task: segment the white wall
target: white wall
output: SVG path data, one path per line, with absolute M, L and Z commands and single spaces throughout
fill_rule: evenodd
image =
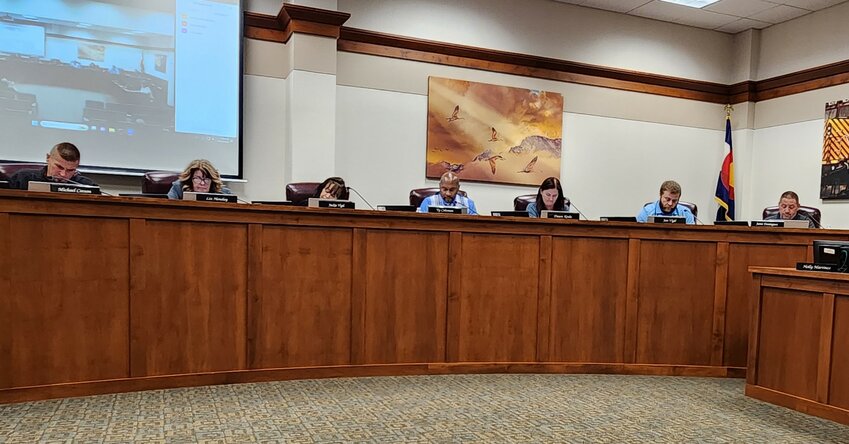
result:
M 849 46 L 845 42 L 842 32 L 849 17 L 849 1 L 787 22 L 769 27 L 761 31 L 760 58 L 757 80 L 761 80 L 801 70 L 837 62 L 849 59 Z
M 338 0 L 338 10 L 352 14 L 345 26 L 418 38 L 548 57 L 565 60 L 728 84 L 731 62 L 729 56 L 732 49 L 732 35 L 561 3 L 546 0 Z

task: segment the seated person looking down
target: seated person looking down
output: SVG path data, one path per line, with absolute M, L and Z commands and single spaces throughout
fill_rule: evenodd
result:
M 430 206 L 454 206 L 467 207 L 469 215 L 478 215 L 475 204 L 470 198 L 459 194 L 460 186 L 460 181 L 458 176 L 452 172 L 446 172 L 441 176 L 439 184 L 440 192 L 422 200 L 418 212 L 427 213 Z
M 202 159 L 197 159 L 192 161 L 180 175 L 177 180 L 173 182 L 168 194 L 169 199 L 179 200 L 183 199 L 183 192 L 232 194 L 231 190 L 224 186 L 218 171 L 208 160 Z
M 803 220 L 808 221 L 809 228 L 817 228 L 816 223 L 806 215 L 798 212 L 800 205 L 797 193 L 790 191 L 785 191 L 780 197 L 778 205 L 779 212 L 776 214 L 770 215 L 765 219 L 770 220 Z
M 543 181 L 539 188 L 535 202 L 529 203 L 526 209 L 531 217 L 540 217 L 541 211 L 546 210 L 566 211 L 567 210 L 560 180 L 554 177 L 549 177 Z
M 59 182 L 76 183 L 85 185 L 96 186 L 97 184 L 90 179 L 79 174 L 77 170 L 80 162 L 80 152 L 74 144 L 67 142 L 63 142 L 54 146 L 46 156 L 47 165 L 41 169 L 21 170 L 14 174 L 10 178 L 10 188 L 24 190 L 28 189 L 29 181 L 48 182 Z
M 681 194 L 681 187 L 676 181 L 669 180 L 662 183 L 660 190 L 660 196 L 659 200 L 645 205 L 636 217 L 638 222 L 644 223 L 648 221 L 649 216 L 684 217 L 687 224 L 695 224 L 695 216 L 689 208 L 678 204 Z
M 329 177 L 316 188 L 313 198 L 340 200 L 349 200 L 349 192 L 342 177 Z

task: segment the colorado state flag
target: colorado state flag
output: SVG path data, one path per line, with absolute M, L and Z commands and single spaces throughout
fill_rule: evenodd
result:
M 734 199 L 733 158 L 730 115 L 726 115 L 726 122 L 725 147 L 725 156 L 719 176 L 717 184 L 715 199 L 719 205 L 716 218 L 717 221 L 730 221 L 734 220 Z

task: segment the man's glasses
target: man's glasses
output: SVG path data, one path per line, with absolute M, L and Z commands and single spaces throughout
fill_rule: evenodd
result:
M 193 183 L 198 184 L 206 184 L 211 182 L 211 178 L 207 177 L 193 177 L 192 179 Z

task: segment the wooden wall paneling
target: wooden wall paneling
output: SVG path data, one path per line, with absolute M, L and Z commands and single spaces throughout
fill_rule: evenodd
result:
M 322 365 L 344 365 L 350 363 L 351 346 L 352 230 L 343 228 L 306 228 L 265 225 L 263 229 L 263 299 L 261 308 L 257 313 L 257 326 L 255 360 L 257 368 L 292 367 Z
M 552 361 L 569 362 L 625 363 L 626 311 L 628 293 L 629 253 L 629 243 L 628 239 L 576 238 L 556 237 L 553 244 L 551 322 L 551 357 Z
M 536 358 L 537 316 L 539 269 L 539 242 L 536 236 L 472 234 L 465 233 L 462 238 L 461 277 L 461 290 L 459 300 L 459 361 L 532 362 Z
M 446 325 L 446 307 L 448 295 L 448 279 L 449 234 L 436 232 L 410 232 L 383 230 L 369 230 L 362 241 L 367 247 L 364 255 L 362 320 L 363 324 L 363 362 L 367 364 L 445 362 Z
M 748 270 L 748 266 L 787 267 L 795 267 L 796 262 L 806 262 L 807 246 L 803 245 L 785 245 L 742 243 L 730 243 L 728 261 L 727 292 L 725 311 L 723 365 L 735 367 L 745 367 L 747 363 L 747 356 L 748 338 L 750 323 L 750 304 L 759 288 L 751 286 L 751 274 Z
M 640 260 L 641 239 L 629 239 L 628 246 L 627 265 L 628 263 L 627 277 L 625 319 L 625 331 L 623 344 L 623 358 L 625 363 L 636 363 L 638 324 L 639 294 Z
M 246 369 L 246 364 L 247 248 L 247 226 L 242 224 L 228 224 L 196 222 L 147 221 L 143 241 L 146 273 L 144 299 L 133 299 L 131 308 L 133 337 L 132 352 L 132 376 L 149 376 Z
M 367 281 L 366 274 L 368 270 L 368 251 L 367 230 L 354 228 L 352 233 L 351 294 L 351 352 L 350 363 L 355 364 L 362 364 L 366 362 L 366 337 L 368 333 L 366 324 L 367 294 Z
M 832 344 L 831 351 L 830 374 L 828 403 L 837 407 L 849 410 L 849 352 L 849 305 L 849 295 L 836 295 L 834 303 L 833 316 Z
M 714 293 L 713 321 L 712 338 L 711 365 L 721 366 L 723 364 L 724 352 L 725 326 L 727 294 L 728 288 L 728 270 L 729 242 L 717 242 Z
M 710 365 L 712 349 L 713 309 L 715 293 L 716 243 L 690 242 L 649 241 L 643 240 L 641 244 L 640 258 L 639 296 L 636 363 L 644 364 L 675 364 Z M 670 331 L 675 331 L 676 335 L 669 335 Z
M 550 345 L 552 341 L 552 317 L 553 313 L 552 298 L 552 275 L 553 259 L 552 236 L 540 236 L 539 241 L 540 245 L 539 250 L 539 269 L 537 317 L 538 321 L 537 329 L 536 360 L 540 362 L 546 362 L 551 361 L 552 354 L 550 349 Z
M 134 373 L 134 368 L 144 368 L 146 356 L 143 352 L 134 354 L 134 350 L 139 351 L 142 339 L 138 335 L 142 333 L 142 329 L 133 329 L 133 316 L 132 309 L 134 305 L 147 300 L 146 293 L 146 280 L 147 272 L 146 268 L 145 243 L 147 236 L 145 219 L 134 218 L 129 220 L 129 284 L 128 318 L 129 326 L 127 361 L 130 377 L 138 376 Z M 139 348 L 133 345 L 140 344 Z
M 127 220 L 103 218 L 56 217 L 49 215 L 13 215 L 5 217 L 0 227 L 5 233 L 8 251 L 25 253 L 26 260 L 8 261 L 9 279 L 8 292 L 4 294 L 5 328 L 12 333 L 14 338 L 0 363 L 7 387 L 16 387 L 129 377 L 127 365 L 129 327 L 128 316 L 129 284 L 129 232 Z
M 463 253 L 462 244 L 462 233 L 453 231 L 449 235 L 448 277 L 447 284 L 448 296 L 446 308 L 446 362 L 458 362 L 460 358 L 460 298 L 462 290 L 462 277 L 463 273 L 462 264 L 462 257 Z
M 755 385 L 757 381 L 758 362 L 758 358 L 760 339 L 763 297 L 762 276 L 757 273 L 752 273 L 750 283 L 750 296 L 748 309 L 750 314 L 750 326 L 748 338 L 747 356 L 746 377 L 747 385 Z
M 822 310 L 820 326 L 820 330 L 817 371 L 816 401 L 822 403 L 828 403 L 829 390 L 831 374 L 832 346 L 832 337 L 834 322 L 835 294 L 827 293 L 822 296 Z
M 760 328 L 758 351 L 757 385 L 809 399 L 816 399 L 818 359 L 821 329 L 822 295 L 815 293 L 803 293 L 792 290 L 769 288 L 762 289 Z
M 11 295 L 11 256 L 10 223 L 10 217 L 8 213 L 0 213 L 0 253 L 0 288 L 0 298 L 2 298 L 2 303 L 0 303 L 0 356 L 7 357 L 11 356 L 12 342 L 12 306 L 8 302 L 9 295 Z M 7 358 L 0 360 L 0 388 L 7 388 L 12 386 L 12 368 L 11 363 Z
M 263 286 L 263 224 L 248 224 L 248 242 L 247 259 L 248 263 L 247 278 L 246 323 L 246 364 L 249 369 L 257 368 L 256 358 L 257 336 L 259 326 L 257 313 L 261 312 L 265 293 Z

